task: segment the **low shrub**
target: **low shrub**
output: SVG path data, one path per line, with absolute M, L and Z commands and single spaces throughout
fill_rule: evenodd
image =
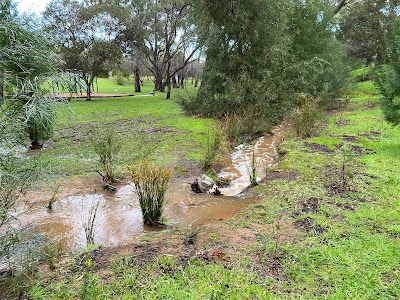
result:
M 113 186 L 112 185 L 115 181 L 115 177 L 114 168 L 113 164 L 116 156 L 119 152 L 121 148 L 121 142 L 119 141 L 117 132 L 113 129 L 109 128 L 108 129 L 95 131 L 90 139 L 93 149 L 99 157 L 100 162 L 103 168 L 104 174 L 102 175 L 105 187 Z
M 305 97 L 301 106 L 297 108 L 294 117 L 294 128 L 297 135 L 304 137 L 310 137 L 313 129 L 316 123 L 320 116 L 320 109 L 316 99 L 312 97 Z
M 122 72 L 116 72 L 114 76 L 114 79 L 117 85 L 124 86 L 126 83 L 126 78 Z
M 263 114 L 258 113 L 255 107 L 247 107 L 240 110 L 234 114 L 228 115 L 225 117 L 224 128 L 226 136 L 229 142 L 235 145 L 252 141 L 255 138 L 263 134 L 268 128 L 271 124 L 261 115 Z
M 221 147 L 223 142 L 223 133 L 221 128 L 217 128 L 211 131 L 208 131 L 207 136 L 207 145 L 206 150 L 203 156 L 202 167 L 204 171 L 206 171 L 210 169 L 214 159 Z
M 153 226 L 161 224 L 160 221 L 165 204 L 165 194 L 167 189 L 168 183 L 172 176 L 172 168 L 160 166 L 145 160 L 137 164 L 128 166 L 128 170 L 136 188 L 142 213 L 144 223 L 148 225 Z

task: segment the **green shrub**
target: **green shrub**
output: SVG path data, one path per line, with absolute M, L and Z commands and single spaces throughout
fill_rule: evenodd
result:
M 202 105 L 203 104 L 196 100 L 198 99 L 196 94 L 192 94 L 188 92 L 185 94 L 181 93 L 176 95 L 175 98 L 177 102 L 180 106 L 184 112 L 185 114 L 190 116 L 203 114 Z
M 165 204 L 165 194 L 167 189 L 168 183 L 172 176 L 172 168 L 164 167 L 154 164 L 146 160 L 145 160 L 137 164 L 128 166 L 128 170 L 136 188 L 142 213 L 143 220 L 145 224 L 152 226 L 161 224 L 160 220 Z
M 251 141 L 265 132 L 271 124 L 259 113 L 257 111 L 255 107 L 251 106 L 240 110 L 237 113 L 226 116 L 224 126 L 225 133 L 228 140 L 230 142 L 234 145 Z
M 117 85 L 124 86 L 126 83 L 126 78 L 122 72 L 116 72 L 115 76 L 114 74 L 114 79 Z
M 312 97 L 306 97 L 303 102 L 302 106 L 297 108 L 294 117 L 294 128 L 297 135 L 304 137 L 310 137 L 313 129 L 317 121 L 320 116 L 320 109 L 316 99 Z
M 223 142 L 223 133 L 221 128 L 217 128 L 217 129 L 208 132 L 207 135 L 207 145 L 206 150 L 203 157 L 203 163 L 202 167 L 204 171 L 206 171 L 210 169 L 213 161 L 214 159 L 221 147 Z
M 104 175 L 102 175 L 105 187 L 111 187 L 115 181 L 115 177 L 114 168 L 113 164 L 116 156 L 119 152 L 121 148 L 121 144 L 118 138 L 117 132 L 113 129 L 107 129 L 95 131 L 90 140 L 94 151 L 98 154 L 100 162 L 103 168 Z

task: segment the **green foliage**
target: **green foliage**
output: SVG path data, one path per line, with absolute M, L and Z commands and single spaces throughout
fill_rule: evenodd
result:
M 118 134 L 114 128 L 107 128 L 103 130 L 96 130 L 93 134 L 90 139 L 93 149 L 99 157 L 99 159 L 105 173 L 104 176 L 104 183 L 106 186 L 111 185 L 115 182 L 114 163 L 117 155 L 120 151 L 122 146 Z
M 353 70 L 350 74 L 351 79 L 356 82 L 363 82 L 372 80 L 373 74 L 373 68 L 369 67 L 364 67 L 366 68 L 362 68 L 354 70 Z
M 224 118 L 224 128 L 225 134 L 228 140 L 231 144 L 235 146 L 242 143 L 248 143 L 261 134 L 271 125 L 271 121 L 267 120 L 261 113 L 259 113 L 255 107 L 251 106 L 246 108 L 241 109 L 234 114 L 228 115 Z
M 397 19 L 393 24 L 393 30 L 387 33 L 386 38 L 387 53 L 386 54 L 386 64 L 377 69 L 375 78 L 375 82 L 383 96 L 381 100 L 381 106 L 386 120 L 394 125 L 400 124 L 400 19 Z
M 259 167 L 257 161 L 257 157 L 256 159 L 254 148 L 253 148 L 251 160 L 250 166 L 250 170 L 248 170 L 250 182 L 252 187 L 254 187 L 258 185 L 257 180 L 257 172 Z
M 125 78 L 126 78 L 122 72 L 116 72 L 115 76 L 114 74 L 114 79 L 117 85 L 124 86 L 126 82 L 125 83 Z
M 142 211 L 143 220 L 145 224 L 152 226 L 159 224 L 165 204 L 165 194 L 167 189 L 168 183 L 172 176 L 172 168 L 166 168 L 152 163 L 146 160 L 145 160 L 137 164 L 128 166 L 128 170 L 133 181 L 134 182 L 139 199 L 140 206 Z
M 339 25 L 339 38 L 349 45 L 349 51 L 351 56 L 363 60 L 364 64 L 368 66 L 375 61 L 381 64 L 384 60 L 385 52 L 385 32 L 390 31 L 391 23 L 396 16 L 398 3 L 396 1 L 376 0 L 365 0 L 361 1 L 355 1 L 344 8 L 342 14 Z
M 303 137 L 309 137 L 312 135 L 312 131 L 317 121 L 320 117 L 320 109 L 318 104 L 317 99 L 310 97 L 306 97 L 300 107 L 297 108 L 294 115 L 294 128 L 297 135 Z
M 210 131 L 210 129 L 207 133 L 207 141 L 206 150 L 204 154 L 203 153 L 202 166 L 203 171 L 207 171 L 211 168 L 213 161 L 221 148 L 223 141 L 223 133 L 222 128 L 215 128 L 217 129 Z
M 271 124 L 277 123 L 290 114 L 298 99 L 298 94 L 304 93 L 314 97 L 323 92 L 335 97 L 345 84 L 348 70 L 345 64 L 345 48 L 335 39 L 330 21 L 322 18 L 332 10 L 332 6 L 316 1 L 293 2 L 289 1 L 251 0 L 232 3 L 204 1 L 205 13 L 212 24 L 207 43 L 207 59 L 201 87 L 197 99 L 190 99 L 183 102 L 182 109 L 190 109 L 207 116 L 220 117 L 236 114 L 240 110 L 252 107 Z
M 0 97 L 3 102 L 8 102 L 5 105 L 20 122 L 13 123 L 25 128 L 31 140 L 33 148 L 39 147 L 41 142 L 51 137 L 55 115 L 54 105 L 58 99 L 55 99 L 48 90 L 44 88 L 45 81 L 54 71 L 54 53 L 49 50 L 50 46 L 50 41 L 48 35 L 38 29 L 28 17 L 22 18 L 10 12 L 0 19 Z M 8 6 L 11 10 L 12 4 L 9 0 Z M 1 11 L 8 11 L 4 7 Z

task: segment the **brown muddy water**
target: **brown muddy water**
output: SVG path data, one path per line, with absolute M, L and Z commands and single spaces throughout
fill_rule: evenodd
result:
M 63 250 L 69 251 L 83 249 L 86 245 L 86 240 L 83 225 L 93 204 L 100 203 L 95 223 L 95 243 L 107 246 L 114 246 L 128 243 L 134 236 L 143 232 L 161 229 L 151 228 L 143 225 L 139 203 L 133 184 L 129 184 L 120 188 L 114 193 L 97 192 L 97 193 L 64 197 L 55 202 L 51 211 L 46 208 L 48 200 L 36 202 L 32 205 L 21 207 L 21 211 L 27 211 L 18 218 L 21 225 L 34 225 L 39 232 L 46 233 L 55 242 L 60 244 Z M 249 175 L 253 153 L 256 160 L 257 170 L 257 180 L 263 179 L 266 175 L 266 169 L 272 168 L 277 165 L 278 149 L 289 123 L 284 123 L 274 129 L 272 135 L 267 135 L 258 139 L 253 147 L 239 146 L 231 156 L 231 160 L 218 176 L 229 180 L 231 184 L 227 187 L 222 189 L 223 196 L 216 196 L 209 194 L 196 194 L 191 191 L 190 184 L 195 178 L 190 178 L 184 181 L 173 180 L 170 184 L 167 193 L 167 203 L 164 213 L 165 217 L 171 225 L 199 226 L 205 224 L 229 219 L 236 213 L 250 204 L 259 200 L 258 196 L 248 193 L 242 193 L 250 184 Z

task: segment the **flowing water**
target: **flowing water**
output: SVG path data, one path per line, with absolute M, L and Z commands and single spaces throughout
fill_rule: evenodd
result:
M 38 202 L 31 207 L 23 207 L 27 212 L 20 217 L 21 225 L 33 224 L 37 226 L 39 231 L 46 233 L 55 241 L 60 243 L 64 250 L 74 250 L 83 248 L 86 244 L 86 240 L 83 225 L 87 218 L 92 205 L 99 203 L 95 225 L 95 242 L 107 246 L 113 246 L 127 243 L 136 234 L 155 229 L 143 225 L 138 199 L 132 183 L 121 188 L 115 193 L 95 193 L 91 194 L 65 197 L 54 203 L 51 211 L 46 209 L 48 202 Z M 230 185 L 222 190 L 223 196 L 216 196 L 209 194 L 196 194 L 191 192 L 190 185 L 194 178 L 191 178 L 184 182 L 180 181 L 171 181 L 166 197 L 167 203 L 164 216 L 173 224 L 193 225 L 195 226 L 228 219 L 242 209 L 258 200 L 257 196 L 248 195 L 241 193 L 250 185 L 249 174 L 252 165 L 253 155 L 257 166 L 257 180 L 261 180 L 266 174 L 266 169 L 274 167 L 277 163 L 278 148 L 287 124 L 284 123 L 274 129 L 273 134 L 264 136 L 258 139 L 254 147 L 239 146 L 231 156 L 231 160 L 218 176 L 230 180 Z

